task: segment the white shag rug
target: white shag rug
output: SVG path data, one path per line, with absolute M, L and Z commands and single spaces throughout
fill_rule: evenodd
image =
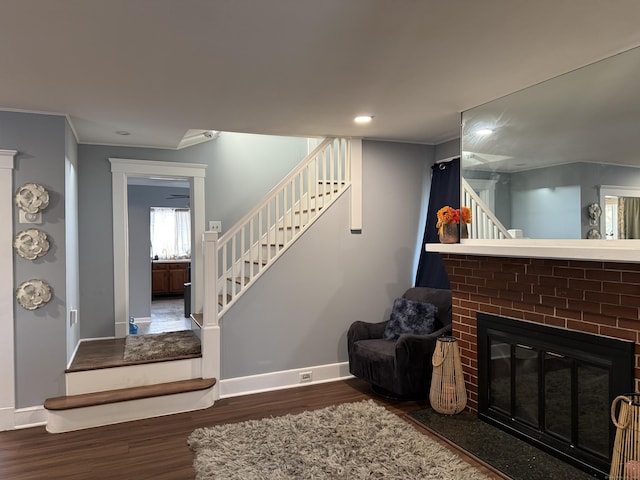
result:
M 299 414 L 196 429 L 189 437 L 188 444 L 195 453 L 194 465 L 197 480 L 221 479 L 230 480 L 252 480 L 317 479 L 336 480 L 373 479 L 396 480 L 430 479 L 445 480 L 488 480 L 486 476 L 448 450 L 372 400 L 345 404 Z

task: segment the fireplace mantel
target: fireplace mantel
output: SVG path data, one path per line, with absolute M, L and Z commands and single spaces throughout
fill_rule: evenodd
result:
M 471 255 L 505 257 L 538 258 L 574 260 L 625 262 L 640 263 L 640 240 L 620 240 L 616 241 L 598 240 L 556 240 L 522 239 L 488 240 L 464 239 L 460 243 L 452 244 L 430 243 L 425 244 L 425 251 L 465 255 Z

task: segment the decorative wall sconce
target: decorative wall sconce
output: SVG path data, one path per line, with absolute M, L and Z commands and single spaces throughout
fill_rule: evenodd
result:
M 25 219 L 30 222 L 37 222 L 39 218 L 38 214 L 48 207 L 49 203 L 49 192 L 41 185 L 33 183 L 28 183 L 18 188 L 14 199 L 16 206 L 24 212 Z
M 47 304 L 51 300 L 52 294 L 51 287 L 44 281 L 37 279 L 32 279 L 22 283 L 16 290 L 16 298 L 19 304 L 24 308 L 28 310 L 35 310 Z
M 50 246 L 47 236 L 43 231 L 36 229 L 27 229 L 16 234 L 14 241 L 14 248 L 17 254 L 23 258 L 30 260 L 34 260 L 47 254 L 49 250 Z

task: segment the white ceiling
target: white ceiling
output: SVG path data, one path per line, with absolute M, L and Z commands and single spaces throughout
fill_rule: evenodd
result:
M 0 0 L 0 109 L 68 114 L 80 143 L 117 144 L 177 148 L 189 129 L 217 130 L 282 135 L 351 135 L 369 138 L 436 144 L 459 136 L 459 112 L 640 44 L 640 0 L 623 0 L 199 0 Z M 356 126 L 351 120 L 360 113 L 376 116 L 369 126 Z M 123 129 L 129 136 L 115 134 Z

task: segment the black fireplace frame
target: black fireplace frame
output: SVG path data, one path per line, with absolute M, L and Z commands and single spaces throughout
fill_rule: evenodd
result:
M 506 431 L 591 474 L 603 479 L 608 476 L 615 433 L 613 423 L 609 421 L 609 455 L 605 458 L 595 453 L 579 448 L 576 440 L 577 428 L 573 427 L 571 443 L 564 442 L 545 430 L 543 413 L 539 417 L 539 425 L 535 428 L 515 418 L 512 399 L 512 408 L 509 414 L 491 406 L 490 396 L 491 352 L 490 346 L 492 338 L 513 345 L 530 347 L 537 352 L 539 360 L 547 352 L 605 368 L 609 373 L 608 397 L 610 406 L 616 396 L 634 391 L 635 343 L 628 341 L 563 329 L 521 320 L 517 320 L 481 312 L 477 312 L 478 392 L 478 418 Z M 538 404 L 540 409 L 544 408 L 544 388 L 540 388 L 543 384 L 544 368 L 538 369 Z M 577 404 L 577 388 L 572 388 L 571 402 L 574 408 Z M 577 412 L 572 410 L 572 426 L 577 420 Z M 511 362 L 515 361 L 511 353 Z

